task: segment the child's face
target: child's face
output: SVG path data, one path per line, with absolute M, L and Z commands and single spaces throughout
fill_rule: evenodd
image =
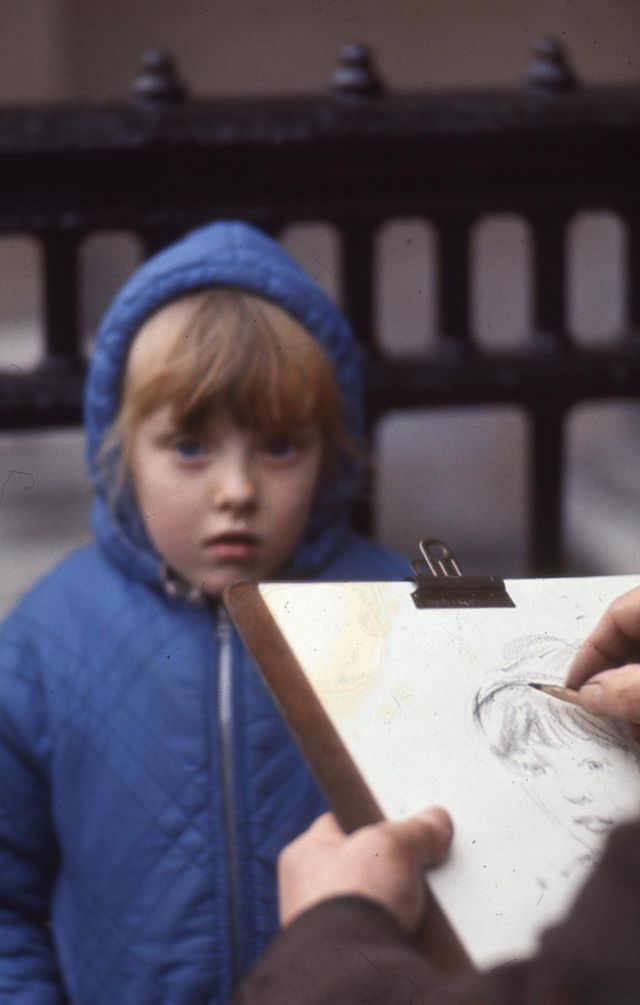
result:
M 133 437 L 130 468 L 138 504 L 148 532 L 158 552 L 175 572 L 210 596 L 219 596 L 226 586 L 242 580 L 261 580 L 273 576 L 292 554 L 306 527 L 322 464 L 323 448 L 320 433 L 314 428 L 305 429 L 289 438 L 272 438 L 238 426 L 225 412 L 216 414 L 202 435 L 190 436 L 175 428 L 169 406 L 162 406 L 141 422 Z

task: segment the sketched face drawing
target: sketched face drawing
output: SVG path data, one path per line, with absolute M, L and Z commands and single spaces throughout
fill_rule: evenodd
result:
M 619 762 L 621 752 L 634 766 L 640 766 L 639 750 L 623 723 L 597 719 L 572 706 L 538 692 L 528 686 L 529 681 L 561 681 L 578 646 L 555 637 L 540 636 L 515 639 L 505 649 L 504 665 L 491 674 L 488 682 L 475 696 L 473 711 L 475 721 L 486 736 L 493 752 L 520 781 L 527 794 L 545 815 L 551 817 L 569 833 L 590 859 L 601 844 L 601 835 L 610 829 L 614 821 L 611 813 L 615 792 L 612 783 L 613 760 Z

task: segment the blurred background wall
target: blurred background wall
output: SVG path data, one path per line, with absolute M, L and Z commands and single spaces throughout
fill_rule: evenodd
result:
M 518 85 L 537 40 L 550 35 L 565 45 L 578 76 L 586 85 L 640 82 L 640 1 L 632 0 L 288 0 L 115 0 L 103 4 L 80 0 L 23 0 L 0 7 L 0 100 L 4 103 L 125 99 L 144 50 L 160 47 L 171 52 L 193 96 L 318 92 L 327 87 L 341 44 L 355 39 L 369 45 L 389 89 L 439 89 Z M 423 412 L 387 421 L 375 446 L 379 480 L 379 538 L 410 556 L 420 535 L 440 536 L 452 544 L 464 567 L 515 576 L 524 573 L 524 427 L 522 417 L 507 410 L 471 410 L 455 413 Z M 79 431 L 0 436 L 0 546 L 3 564 L 0 606 L 4 606 L 59 555 L 88 538 L 88 499 Z M 567 514 L 575 572 L 620 572 L 640 570 L 640 539 L 635 518 L 640 490 L 636 453 L 638 408 L 618 405 L 583 409 L 569 423 L 570 473 L 567 489 Z M 586 342 L 614 336 L 623 320 L 616 314 L 624 233 L 605 211 L 576 220 L 570 240 L 575 261 L 569 271 L 572 328 Z M 507 217 L 485 221 L 473 238 L 489 254 L 474 280 L 477 334 L 493 346 L 507 345 L 524 334 L 527 298 L 518 266 L 525 251 L 520 224 Z M 431 325 L 429 285 L 414 259 L 417 248 L 429 252 L 429 229 L 413 221 L 398 221 L 381 237 L 379 295 L 384 339 L 407 349 L 419 345 Z M 0 240 L 0 366 L 27 366 L 38 356 L 37 302 L 34 250 L 25 239 Z M 139 251 L 127 234 L 87 242 L 84 259 L 83 309 L 88 338 L 113 292 L 135 264 Z M 332 294 L 332 236 L 321 228 L 296 228 L 286 239 L 288 247 Z

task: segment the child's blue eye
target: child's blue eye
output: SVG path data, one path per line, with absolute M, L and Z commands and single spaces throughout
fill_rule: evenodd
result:
M 174 448 L 181 458 L 186 459 L 193 459 L 201 456 L 204 452 L 204 448 L 203 444 L 195 440 L 182 440 L 175 443 Z
M 286 438 L 274 438 L 269 440 L 265 444 L 265 449 L 272 457 L 279 458 L 287 457 L 295 448 L 291 440 Z

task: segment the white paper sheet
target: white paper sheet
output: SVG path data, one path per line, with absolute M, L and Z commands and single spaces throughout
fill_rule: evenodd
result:
M 474 960 L 481 965 L 527 954 L 533 947 L 539 930 L 562 916 L 580 882 L 596 860 L 612 823 L 640 812 L 640 747 L 622 731 L 528 687 L 526 681 L 562 682 L 573 653 L 614 597 L 640 583 L 640 576 L 552 580 L 511 580 L 505 585 L 516 606 L 504 609 L 416 610 L 411 597 L 411 583 L 273 584 L 261 586 L 261 594 L 386 816 L 396 819 L 434 802 L 451 811 L 456 829 L 453 851 L 447 864 L 429 874 L 429 882 Z

